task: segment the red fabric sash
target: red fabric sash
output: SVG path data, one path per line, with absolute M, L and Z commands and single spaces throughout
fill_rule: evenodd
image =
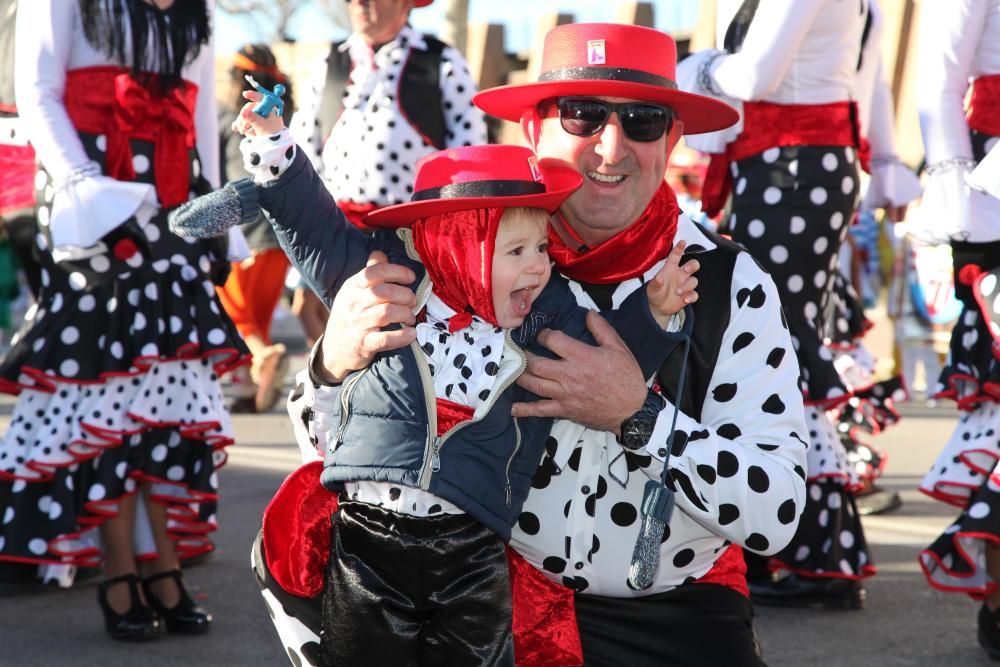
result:
M 33 207 L 35 202 L 34 180 L 35 170 L 35 152 L 31 146 L 14 145 L 0 143 L 0 165 L 4 165 L 0 172 L 0 218 L 20 209 L 27 209 Z
M 165 207 L 177 206 L 188 199 L 190 179 L 188 151 L 195 146 L 195 131 L 193 117 L 198 91 L 198 85 L 185 81 L 183 87 L 172 89 L 162 94 L 158 92 L 155 75 L 149 74 L 150 84 L 144 85 L 132 77 L 130 71 L 119 67 L 101 66 L 68 71 L 64 99 L 69 117 L 78 131 L 105 135 L 107 140 L 107 157 L 106 174 L 118 180 L 133 181 L 136 177 L 130 139 L 144 140 L 154 143 L 154 168 L 156 189 L 161 205 Z
M 721 555 L 710 570 L 695 582 L 701 584 L 718 584 L 735 590 L 749 598 L 749 591 L 746 580 L 746 566 L 741 547 L 731 544 Z
M 731 163 L 756 155 L 770 148 L 801 145 L 826 146 L 851 146 L 857 149 L 862 168 L 869 172 L 870 148 L 867 141 L 860 137 L 856 102 L 805 105 L 788 105 L 765 102 L 745 102 L 743 114 L 744 129 L 737 139 L 727 145 L 725 153 L 712 155 L 704 183 L 702 195 L 702 210 L 711 217 L 717 215 L 725 205 L 732 188 Z
M 979 132 L 993 136 L 1000 136 L 1000 75 L 980 76 L 974 80 L 972 87 L 972 93 L 967 117 L 967 121 L 970 128 Z
M 635 222 L 612 238 L 592 248 L 587 248 L 560 215 L 555 224 L 560 224 L 567 235 L 579 244 L 576 248 L 568 246 L 552 225 L 549 230 L 549 254 L 555 264 L 556 269 L 571 279 L 593 284 L 609 284 L 618 283 L 640 276 L 670 253 L 677 226 L 679 210 L 675 194 L 664 181 L 658 189 L 649 205 Z

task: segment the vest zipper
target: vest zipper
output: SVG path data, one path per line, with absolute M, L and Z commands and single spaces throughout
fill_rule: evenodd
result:
M 415 349 L 423 383 L 424 392 L 430 418 L 428 430 L 428 458 L 420 477 L 420 489 L 429 490 L 432 474 L 441 471 L 440 451 L 447 440 L 456 432 L 475 422 L 479 421 L 492 409 L 500 395 L 516 381 L 526 367 L 526 359 L 521 349 L 513 342 L 509 330 L 504 331 L 506 348 L 513 350 L 519 359 L 518 367 L 493 393 L 490 401 L 482 411 L 481 417 L 459 423 L 440 436 L 432 437 L 437 431 L 436 397 L 433 391 L 433 382 L 427 362 L 416 342 L 411 344 Z M 513 455 L 507 465 L 507 505 L 510 506 L 510 495 L 509 468 Z M 515 419 L 517 441 L 515 445 L 515 454 L 520 445 L 520 432 Z
M 342 441 L 350 417 L 349 410 L 349 404 L 350 398 L 360 379 L 370 370 L 370 366 L 362 370 L 347 381 L 341 393 L 341 421 L 337 431 L 331 451 L 334 451 Z
M 521 446 L 522 439 L 518 419 L 513 417 L 516 438 L 515 441 L 515 446 L 507 462 L 505 469 L 506 491 L 506 505 L 509 509 L 511 505 L 512 487 L 510 477 L 510 469 L 513 460 Z

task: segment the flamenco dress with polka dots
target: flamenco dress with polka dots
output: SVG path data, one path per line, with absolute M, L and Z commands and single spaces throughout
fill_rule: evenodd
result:
M 848 239 L 840 249 L 823 335 L 825 343 L 833 354 L 834 364 L 844 383 L 852 389 L 850 398 L 836 407 L 831 414 L 853 470 L 864 485 L 865 501 L 858 501 L 861 513 L 887 510 L 898 502 L 898 496 L 878 490 L 873 484 L 883 474 L 888 456 L 871 440 L 901 419 L 895 403 L 906 398 L 906 390 L 901 374 L 877 380 L 877 360 L 865 344 L 864 337 L 873 324 L 865 315 L 863 302 L 850 278 L 858 268 L 858 276 L 862 281 L 877 269 L 879 228 L 875 222 L 875 209 L 905 206 L 921 195 L 922 189 L 915 173 L 896 155 L 893 101 L 882 71 L 881 40 L 884 30 L 883 19 L 877 4 L 872 3 L 865 29 L 854 90 L 858 105 L 860 130 L 870 145 L 870 174 L 856 224 L 851 226 Z M 858 267 L 856 263 L 860 258 L 866 263 Z
M 226 258 L 214 244 L 188 242 L 168 232 L 165 213 L 193 195 L 210 191 L 218 166 L 212 47 L 206 44 L 183 68 L 184 86 L 159 88 L 159 76 L 135 76 L 89 42 L 81 30 L 78 3 L 48 1 L 22 4 L 19 20 L 32 28 L 18 32 L 18 61 L 33 64 L 18 71 L 18 101 L 42 165 L 35 179 L 40 230 L 36 243 L 42 267 L 42 292 L 0 369 L 0 389 L 19 395 L 9 427 L 0 444 L 0 559 L 48 565 L 99 566 L 103 555 L 98 526 L 117 513 L 119 502 L 147 482 L 151 499 L 167 506 L 168 531 L 182 560 L 213 550 L 209 534 L 216 528 L 217 470 L 225 461 L 224 447 L 233 441 L 217 374 L 246 360 L 247 350 L 217 300 L 210 272 Z M 142 510 L 135 539 L 138 558 L 153 558 L 156 552 Z
M 835 2 L 831 0 L 738 2 L 720 2 L 717 40 L 726 50 L 703 53 L 699 92 L 712 94 L 742 107 L 743 126 L 714 136 L 694 137 L 690 145 L 714 154 L 703 196 L 704 208 L 713 215 L 720 211 L 731 186 L 732 206 L 726 225 L 734 241 L 741 243 L 770 274 L 777 286 L 798 359 L 808 430 L 808 489 L 806 505 L 791 543 L 769 560 L 768 569 L 783 569 L 809 578 L 859 580 L 875 573 L 852 495 L 859 482 L 828 411 L 849 400 L 852 390 L 833 366 L 834 355 L 823 339 L 839 251 L 856 209 L 862 153 L 854 86 L 869 3 Z
M 922 8 L 921 25 L 937 25 L 933 39 L 922 47 L 920 68 L 926 75 L 918 96 L 928 163 L 929 182 L 917 219 L 918 233 L 933 241 L 950 242 L 954 267 L 956 295 L 964 307 L 953 330 L 948 358 L 936 386 L 937 396 L 954 400 L 961 411 L 957 426 L 919 487 L 932 497 L 963 509 L 957 519 L 920 555 L 920 563 L 931 586 L 942 590 L 964 592 L 977 599 L 997 589 L 997 583 L 986 570 L 986 545 L 1000 546 L 1000 301 L 1000 199 L 967 187 L 966 178 L 975 165 L 1000 144 L 1000 52 L 996 46 L 1000 37 L 1000 0 L 983 0 L 947 10 L 932 5 Z M 971 94 L 968 112 L 963 114 L 963 102 L 971 79 Z

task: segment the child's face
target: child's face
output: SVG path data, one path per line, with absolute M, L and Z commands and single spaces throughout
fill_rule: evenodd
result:
M 522 211 L 513 210 L 504 214 L 498 229 L 492 268 L 492 295 L 497 322 L 501 328 L 509 329 L 518 327 L 529 312 L 534 301 L 548 282 L 551 272 L 550 260 L 547 253 L 548 241 L 548 216 L 541 210 L 533 211 L 534 215 L 527 214 Z

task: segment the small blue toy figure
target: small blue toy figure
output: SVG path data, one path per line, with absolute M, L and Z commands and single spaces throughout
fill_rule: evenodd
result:
M 254 107 L 253 111 L 262 117 L 267 118 L 273 111 L 280 119 L 283 115 L 284 101 L 280 98 L 286 91 L 285 86 L 279 83 L 274 86 L 273 92 L 260 85 L 252 76 L 248 74 L 244 78 L 258 91 L 265 97 Z

